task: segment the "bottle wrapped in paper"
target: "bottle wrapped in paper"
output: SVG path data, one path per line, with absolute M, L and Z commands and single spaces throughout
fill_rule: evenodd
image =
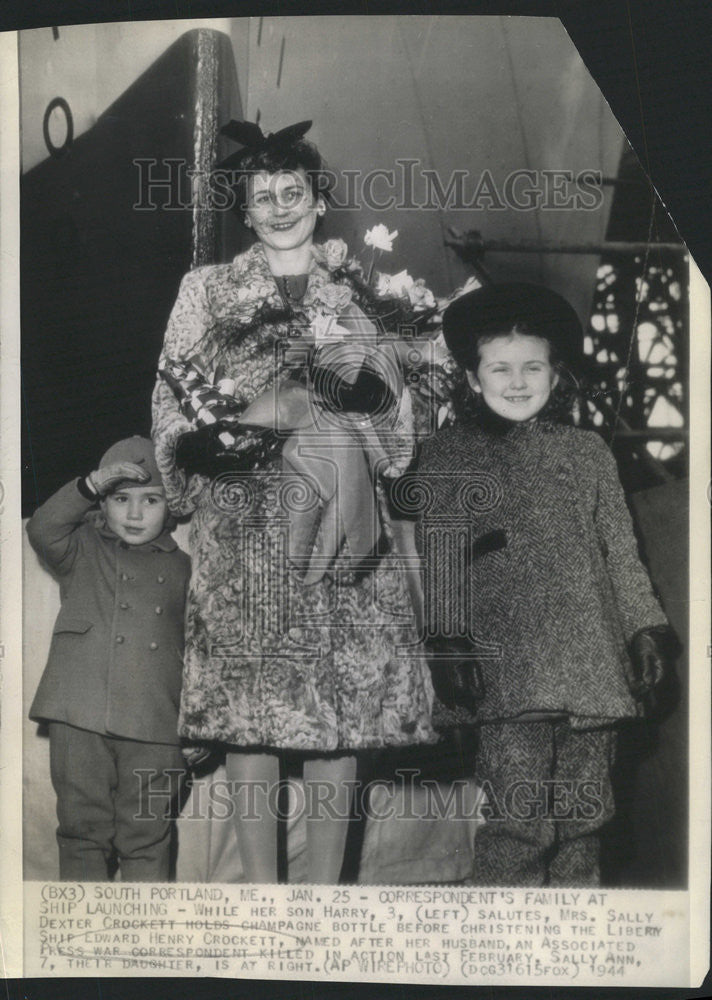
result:
M 175 394 L 182 412 L 196 429 L 215 426 L 219 452 L 215 456 L 215 468 L 244 470 L 272 462 L 281 450 L 283 470 L 303 476 L 318 495 L 319 503 L 307 511 L 290 511 L 289 557 L 304 571 L 305 584 L 319 581 L 340 554 L 340 564 L 356 569 L 377 549 L 383 528 L 375 491 L 379 475 L 394 479 L 408 468 L 413 452 L 412 416 L 409 393 L 405 390 L 397 355 L 388 344 L 378 343 L 374 326 L 357 310 L 349 310 L 314 342 L 302 373 L 276 381 L 245 408 L 230 392 L 235 387 L 218 371 L 208 376 L 200 357 L 168 361 L 160 373 Z

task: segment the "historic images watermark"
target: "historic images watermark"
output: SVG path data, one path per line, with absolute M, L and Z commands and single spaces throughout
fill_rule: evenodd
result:
M 290 443 L 287 459 L 277 451 L 268 467 L 254 467 L 242 441 L 226 447 L 210 486 L 210 501 L 219 512 L 235 518 L 234 551 L 259 553 L 274 572 L 248 577 L 228 636 L 212 644 L 210 656 L 225 663 L 224 669 L 239 669 L 248 648 L 269 647 L 270 655 L 309 659 L 318 655 L 326 624 L 322 616 L 309 616 L 293 597 L 308 566 L 328 576 L 333 607 L 346 600 L 355 580 L 371 579 L 371 610 L 379 611 L 379 622 L 371 614 L 351 622 L 351 628 L 391 628 L 397 619 L 407 624 L 402 610 L 392 607 L 391 587 L 381 563 L 382 545 L 349 560 L 336 557 L 342 546 L 320 547 L 316 538 L 326 524 L 348 525 L 347 497 L 352 463 L 367 455 L 373 481 L 379 483 L 379 502 L 361 505 L 363 536 L 387 541 L 400 563 L 390 560 L 391 573 L 404 570 L 420 578 L 422 567 L 425 602 L 417 633 L 392 651 L 394 656 L 412 656 L 415 643 L 430 638 L 462 640 L 452 654 L 442 651 L 436 654 L 441 661 L 501 656 L 501 648 L 478 637 L 477 623 L 472 620 L 470 567 L 478 558 L 506 547 L 504 533 L 479 524 L 478 517 L 494 515 L 503 502 L 503 484 L 489 471 L 446 474 L 454 490 L 453 506 L 444 512 L 433 508 L 440 473 L 420 474 L 403 469 L 389 476 L 390 455 L 401 446 L 403 433 L 397 395 L 384 391 L 377 405 L 365 412 L 350 412 L 341 398 L 343 387 L 353 385 L 365 368 L 380 380 L 383 389 L 400 381 L 396 354 L 388 350 L 398 341 L 402 351 L 406 382 L 433 375 L 434 345 L 428 338 L 387 334 L 378 315 L 367 313 L 376 333 L 374 340 L 332 338 L 328 330 L 316 343 L 310 327 L 294 321 L 287 336 L 274 343 L 274 384 L 287 384 L 288 378 L 304 397 L 299 429 L 293 426 L 293 412 L 283 412 L 279 393 L 273 393 L 262 416 L 269 433 Z M 383 528 L 384 507 L 390 522 L 420 523 L 420 556 L 400 539 L 387 540 Z M 420 417 L 419 433 L 426 438 L 436 431 L 436 410 L 427 406 Z M 452 598 L 445 604 L 436 566 L 450 566 Z M 320 373 L 318 392 L 307 392 L 304 386 L 313 381 L 315 367 Z M 230 427 L 239 438 L 240 424 Z M 380 570 L 370 578 L 367 570 Z
M 314 179 L 317 190 L 328 196 L 331 209 L 385 211 L 416 209 L 428 211 L 551 211 L 566 210 L 597 211 L 604 201 L 602 173 L 595 169 L 516 169 L 498 178 L 487 168 L 477 172 L 457 168 L 446 174 L 424 166 L 419 159 L 395 159 L 393 166 L 363 170 L 358 169 L 324 170 Z M 179 211 L 198 208 L 213 211 L 245 210 L 237 181 L 243 175 L 233 170 L 198 171 L 182 158 L 137 157 L 133 161 L 136 173 L 136 200 L 132 208 L 137 211 Z M 276 186 L 280 174 L 270 177 L 273 197 L 278 197 Z
M 470 782 L 461 778 L 444 784 L 433 779 L 421 778 L 420 771 L 414 767 L 395 770 L 396 779 L 375 779 L 369 782 L 316 780 L 302 783 L 284 780 L 274 783 L 263 780 L 238 781 L 219 778 L 207 785 L 196 785 L 188 805 L 181 815 L 183 820 L 220 820 L 263 821 L 266 812 L 276 820 L 302 814 L 309 820 L 348 820 L 352 818 L 377 821 L 396 820 L 475 820 L 491 822 L 551 820 L 576 823 L 592 821 L 604 815 L 605 807 L 601 782 L 593 780 L 521 779 L 496 792 L 486 779 L 479 784 L 479 793 L 473 801 Z M 171 773 L 179 783 L 183 777 L 182 771 L 159 773 L 152 769 L 137 769 L 135 775 L 140 787 L 140 808 L 133 820 L 154 820 L 164 814 L 171 801 L 171 788 L 152 788 L 151 779 Z M 386 796 L 371 794 L 378 790 L 385 790 Z M 350 803 L 345 812 L 343 802 Z
M 212 643 L 211 657 L 241 663 L 250 644 L 269 645 L 270 655 L 309 659 L 321 652 L 305 638 L 318 643 L 323 617 L 310 618 L 293 598 L 293 588 L 300 585 L 305 553 L 299 558 L 293 550 L 306 551 L 308 564 L 319 567 L 330 577 L 332 605 L 347 599 L 355 575 L 380 567 L 381 550 L 362 557 L 357 566 L 335 558 L 334 552 L 314 553 L 309 546 L 296 544 L 307 535 L 315 539 L 328 505 L 333 504 L 333 519 L 342 524 L 341 466 L 313 445 L 306 438 L 301 452 L 310 459 L 315 475 L 296 474 L 282 469 L 221 473 L 211 484 L 211 501 L 222 513 L 234 516 L 240 525 L 235 535 L 236 550 L 258 552 L 272 563 L 275 571 L 266 581 L 256 574 L 247 580 L 232 626 L 231 640 Z M 383 497 L 393 519 L 422 522 L 419 531 L 421 555 L 397 551 L 400 566 L 422 575 L 424 605 L 418 633 L 391 654 L 411 656 L 415 642 L 437 638 L 453 642 L 452 651 L 433 654 L 443 664 L 468 658 L 500 658 L 501 647 L 481 638 L 472 613 L 470 564 L 481 556 L 505 548 L 508 540 L 502 531 L 481 531 L 476 516 L 496 511 L 503 499 L 503 486 L 497 477 L 483 469 L 477 473 L 420 474 L 408 473 L 383 485 Z M 390 604 L 387 585 L 383 594 L 377 580 L 372 580 L 372 606 L 380 613 L 380 626 L 389 629 L 399 614 Z M 455 489 L 455 504 L 447 511 L 433 510 L 434 483 L 445 474 Z M 381 531 L 379 504 L 373 504 L 371 535 L 379 539 Z M 444 563 L 450 567 L 451 585 L 445 595 L 437 568 Z M 379 628 L 372 614 L 360 621 L 352 620 L 351 628 Z M 332 481 L 333 495 L 325 501 L 320 482 Z M 271 614 L 264 614 L 268 595 Z M 318 471 L 324 465 L 331 475 Z

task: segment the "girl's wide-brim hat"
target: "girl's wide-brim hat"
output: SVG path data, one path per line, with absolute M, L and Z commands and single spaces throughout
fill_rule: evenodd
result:
M 459 297 L 448 306 L 443 315 L 443 335 L 449 351 L 460 365 L 475 371 L 479 362 L 477 350 L 478 342 L 484 337 L 509 334 L 517 328 L 549 340 L 561 362 L 574 371 L 580 370 L 583 357 L 583 331 L 577 313 L 564 297 L 544 286 L 527 283 L 504 283 L 484 286 Z

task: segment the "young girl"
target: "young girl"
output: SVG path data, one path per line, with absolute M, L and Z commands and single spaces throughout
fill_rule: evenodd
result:
M 426 622 L 441 656 L 432 669 L 441 700 L 466 704 L 477 700 L 479 729 L 478 778 L 488 796 L 488 822 L 477 834 L 473 880 L 490 885 L 594 885 L 599 883 L 599 830 L 614 812 L 610 778 L 616 721 L 640 714 L 639 700 L 661 679 L 674 639 L 642 565 L 613 457 L 598 434 L 563 424 L 567 398 L 560 372 L 582 337 L 574 310 L 559 295 L 539 286 L 510 284 L 479 289 L 455 301 L 444 314 L 444 337 L 463 374 L 458 422 L 424 443 L 418 471 L 430 499 L 418 531 L 425 569 Z M 460 650 L 465 642 L 471 659 L 448 665 L 443 649 Z

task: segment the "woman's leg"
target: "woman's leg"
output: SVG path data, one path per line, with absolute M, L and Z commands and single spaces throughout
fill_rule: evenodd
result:
M 278 882 L 277 855 L 277 814 L 269 805 L 275 800 L 270 791 L 278 785 L 280 778 L 278 757 L 272 754 L 260 753 L 228 752 L 226 758 L 226 775 L 231 787 L 234 820 L 245 879 L 248 883 L 274 883 Z
M 334 758 L 306 760 L 304 766 L 304 780 L 307 820 L 307 854 L 308 868 L 307 879 L 309 883 L 334 884 L 338 882 L 343 862 L 346 837 L 348 828 L 356 774 L 356 759 L 353 755 Z

